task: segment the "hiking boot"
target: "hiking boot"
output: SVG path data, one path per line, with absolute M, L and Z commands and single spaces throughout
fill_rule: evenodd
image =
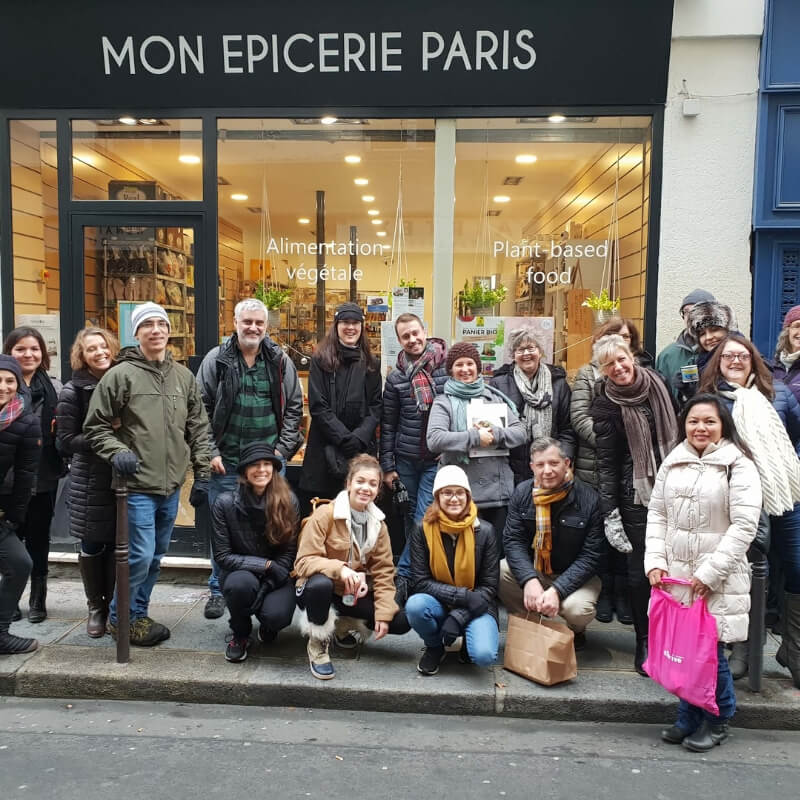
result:
M 446 649 L 442 646 L 436 647 L 426 647 L 423 652 L 417 666 L 418 671 L 424 675 L 434 675 L 438 673 L 439 667 L 446 655 Z
M 47 576 L 31 576 L 31 586 L 29 600 L 29 605 L 28 620 L 32 623 L 40 623 L 47 619 L 46 601 L 47 589 Z
M 210 619 L 214 619 L 222 617 L 225 612 L 226 606 L 224 596 L 220 594 L 212 594 L 205 604 L 204 613 L 205 618 Z
M 156 622 L 147 617 L 130 621 L 130 635 L 129 640 L 132 645 L 143 647 L 152 647 L 169 638 L 169 630 L 164 626 Z M 109 625 L 112 635 L 116 639 L 116 626 Z
M 735 642 L 732 646 L 732 651 L 728 659 L 731 675 L 734 680 L 739 679 L 747 675 L 749 668 L 749 641 L 743 642 Z
M 250 643 L 249 637 L 238 637 L 234 636 L 227 645 L 225 653 L 225 659 L 230 662 L 242 662 L 246 660 Z
M 335 677 L 335 670 L 329 656 L 329 647 L 330 639 L 323 640 L 312 637 L 308 639 L 307 650 L 312 675 L 321 680 L 329 680 Z
M 720 745 L 730 736 L 727 722 L 719 724 L 711 724 L 705 719 L 696 732 L 686 737 L 681 741 L 684 748 L 692 752 L 709 752 L 715 745 Z
M 11 655 L 27 653 L 35 651 L 38 647 L 38 640 L 31 638 L 19 637 L 12 634 L 7 631 L 0 631 L 0 655 Z
M 169 628 L 147 616 L 147 617 L 142 618 L 147 621 L 155 635 L 159 636 L 159 641 L 169 640 L 171 633 Z
M 669 744 L 681 744 L 683 740 L 690 735 L 688 731 L 673 724 L 670 728 L 661 731 L 661 740 Z

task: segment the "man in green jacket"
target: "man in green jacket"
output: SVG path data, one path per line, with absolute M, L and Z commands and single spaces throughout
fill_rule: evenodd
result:
M 117 473 L 127 477 L 130 551 L 130 643 L 139 646 L 153 646 L 170 637 L 170 629 L 148 617 L 150 597 L 159 573 L 161 560 L 168 548 L 178 509 L 180 491 L 190 462 L 195 473 L 190 501 L 195 508 L 206 501 L 210 466 L 208 419 L 194 376 L 186 367 L 174 361 L 167 349 L 170 327 L 166 311 L 159 305 L 148 302 L 136 307 L 132 314 L 132 331 L 140 346 L 123 348 L 118 357 L 118 364 L 104 375 L 93 394 L 84 424 L 84 432 L 93 450 L 112 465 Z M 110 605 L 109 629 L 116 639 L 117 626 L 117 594 Z

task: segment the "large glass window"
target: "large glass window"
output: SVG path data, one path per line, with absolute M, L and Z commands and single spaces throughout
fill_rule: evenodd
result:
M 73 167 L 73 199 L 80 200 L 202 200 L 202 122 L 196 119 L 139 118 L 123 115 L 105 120 L 72 120 Z

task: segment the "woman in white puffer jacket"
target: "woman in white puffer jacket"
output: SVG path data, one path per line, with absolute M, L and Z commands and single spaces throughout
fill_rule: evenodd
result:
M 749 545 L 755 536 L 762 503 L 761 485 L 755 465 L 748 456 L 749 452 L 738 436 L 729 413 L 716 395 L 700 394 L 691 399 L 682 412 L 680 426 L 687 436 L 665 459 L 658 473 L 648 509 L 644 565 L 651 585 L 664 588 L 686 606 L 696 597 L 705 597 L 707 605 L 717 624 L 718 636 L 717 717 L 681 699 L 675 725 L 662 732 L 662 739 L 670 743 L 682 743 L 689 751 L 704 752 L 728 738 L 728 723 L 736 708 L 733 683 L 722 643 L 747 639 L 750 602 L 750 568 L 746 556 Z M 660 584 L 665 575 L 692 580 L 692 586 Z

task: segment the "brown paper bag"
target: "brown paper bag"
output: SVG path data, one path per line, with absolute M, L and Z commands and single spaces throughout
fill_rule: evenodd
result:
M 504 659 L 504 668 L 543 685 L 549 686 L 572 679 L 577 676 L 577 667 L 574 645 L 574 634 L 565 624 L 536 615 L 529 618 L 509 614 Z

